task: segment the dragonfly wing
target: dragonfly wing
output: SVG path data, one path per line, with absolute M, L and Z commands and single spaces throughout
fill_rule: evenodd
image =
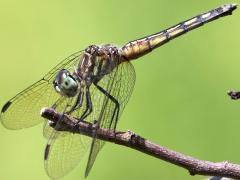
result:
M 88 148 L 91 142 L 89 137 L 71 133 L 69 132 L 57 132 L 53 135 L 56 137 L 51 138 L 46 147 L 45 150 L 44 161 L 45 159 L 45 168 L 48 175 L 50 177 L 54 179 L 57 179 L 64 176 L 76 167 L 81 160 L 83 156 Z
M 85 172 L 85 177 L 87 177 L 91 170 L 98 154 L 102 148 L 105 143 L 104 141 L 97 139 L 97 137 L 94 137 L 92 141 L 91 147 L 90 149 L 90 153 L 89 155 L 87 164 Z
M 3 107 L 1 111 L 0 118 L 1 122 L 6 128 L 11 129 L 20 129 L 30 127 L 39 124 L 44 120 L 40 116 L 40 111 L 42 107 L 51 106 L 54 104 L 59 97 L 58 93 L 56 93 L 52 85 L 52 83 L 55 77 L 57 72 L 61 69 L 65 68 L 66 69 L 70 68 L 76 64 L 82 53 L 83 52 L 77 52 L 62 61 L 55 67 L 50 71 L 40 80 L 18 94 L 7 102 Z
M 118 101 L 120 106 L 118 118 L 119 118 L 132 93 L 134 87 L 135 81 L 135 71 L 133 65 L 129 62 L 124 62 L 118 66 L 112 73 L 108 75 L 99 82 L 99 86 L 103 88 L 112 96 Z M 116 104 L 104 95 L 104 99 L 102 106 L 97 106 L 94 104 L 93 105 L 94 108 L 100 107 L 102 108 L 98 110 L 100 113 L 98 121 L 100 129 L 101 128 L 106 128 L 113 129 L 117 126 L 116 125 L 118 119 L 115 119 L 112 123 L 112 116 L 114 112 L 115 105 Z M 99 152 L 102 148 L 104 144 L 104 141 L 97 139 L 97 134 L 94 134 L 91 147 L 87 166 L 85 172 L 85 178 L 89 173 Z M 100 93 L 102 92 L 97 91 L 94 93 L 90 93 L 93 97 L 93 99 L 98 99 L 98 101 L 97 102 L 93 101 L 93 103 L 98 103 L 100 102 L 99 97 L 103 98 L 103 94 Z
M 58 131 L 54 129 L 58 129 L 60 125 L 61 117 L 53 129 L 48 123 L 45 123 L 44 132 L 44 136 L 49 139 L 45 149 L 44 158 L 45 169 L 49 177 L 54 178 L 52 179 L 57 179 L 64 176 L 76 167 L 83 157 L 91 142 L 89 137 L 78 134 L 74 134 L 70 132 Z M 55 110 L 64 114 L 65 112 L 69 111 L 74 104 L 77 98 L 77 95 L 76 97 L 64 99 L 59 101 L 56 105 Z M 76 110 L 70 114 L 72 117 L 79 118 L 81 114 L 85 111 L 85 107 L 81 107 Z

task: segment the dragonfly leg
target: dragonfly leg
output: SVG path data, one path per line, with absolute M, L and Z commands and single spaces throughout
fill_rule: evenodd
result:
M 87 87 L 86 90 L 86 109 L 81 116 L 79 120 L 79 122 L 83 120 L 89 115 L 92 113 L 92 104 L 91 97 L 89 89 L 89 87 Z
M 56 109 L 64 100 L 63 96 L 62 98 L 61 96 L 60 99 L 59 97 L 51 107 L 52 108 L 56 110 Z M 56 123 L 54 123 L 54 122 L 50 120 L 46 120 L 47 123 L 43 126 L 47 126 L 46 125 L 48 126 L 55 127 Z
M 115 121 L 113 129 L 115 132 L 116 128 L 117 122 L 119 114 L 120 106 L 118 101 L 104 89 L 96 83 L 93 84 L 97 87 L 98 91 L 99 90 L 112 101 L 115 105 L 115 106 L 112 116 L 110 123 L 108 128 L 111 128 L 112 125 L 114 121 Z
M 61 98 L 58 98 L 55 102 L 51 107 L 51 108 L 56 109 L 58 105 L 62 103 L 64 99 L 65 98 L 59 97 Z
M 68 114 L 70 114 L 77 109 L 81 107 L 82 107 L 83 97 L 84 92 L 81 90 L 79 93 L 75 103 L 67 113 Z

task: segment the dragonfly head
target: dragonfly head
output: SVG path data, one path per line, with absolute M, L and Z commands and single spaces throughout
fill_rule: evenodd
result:
M 64 69 L 60 70 L 56 76 L 56 77 L 53 83 L 55 90 L 60 94 L 64 96 L 70 97 L 74 97 L 77 94 L 78 90 L 78 82 L 74 77 L 68 70 Z

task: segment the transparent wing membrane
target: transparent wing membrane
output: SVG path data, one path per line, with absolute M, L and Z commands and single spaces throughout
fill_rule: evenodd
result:
M 47 145 L 45 151 L 45 166 L 48 176 L 54 179 L 57 179 L 65 175 L 75 168 L 81 160 L 85 153 L 88 148 L 91 141 L 91 138 L 77 134 L 75 134 L 67 132 L 56 132 L 55 137 L 50 140 Z
M 1 121 L 4 126 L 9 129 L 18 129 L 30 127 L 40 123 L 41 122 L 43 122 L 43 120 L 40 116 L 40 112 L 41 108 L 48 105 L 51 100 L 53 101 L 57 98 L 57 94 L 52 89 L 51 84 L 44 80 L 40 80 L 18 95 L 7 103 L 8 104 L 9 104 L 8 108 L 4 111 L 1 112 Z
M 43 118 L 41 118 L 39 114 L 42 107 L 52 106 L 59 97 L 59 96 L 55 91 L 52 85 L 53 80 L 56 74 L 59 70 L 64 68 L 66 69 L 70 68 L 75 65 L 79 58 L 82 52 L 78 52 L 65 59 L 50 71 L 40 80 L 18 94 L 7 102 L 3 107 L 1 112 L 0 119 L 2 123 L 6 128 L 11 129 L 20 129 L 30 127 L 38 124 L 43 122 Z

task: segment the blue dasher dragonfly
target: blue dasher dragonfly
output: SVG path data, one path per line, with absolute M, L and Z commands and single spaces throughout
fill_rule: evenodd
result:
M 41 79 L 9 100 L 2 108 L 0 117 L 2 125 L 8 129 L 19 129 L 31 127 L 40 123 L 44 122 L 43 134 L 48 140 L 45 150 L 44 159 L 46 171 L 49 177 L 55 179 L 63 177 L 78 165 L 86 151 L 90 148 L 90 151 L 85 173 L 85 177 L 89 174 L 97 155 L 105 143 L 98 139 L 95 132 L 91 138 L 69 132 L 58 131 L 59 127 L 59 123 L 54 123 L 50 121 L 42 119 L 39 114 L 42 107 L 50 106 L 59 112 L 70 115 L 78 119 L 79 122 L 84 121 L 91 123 L 97 124 L 97 127 L 115 130 L 120 116 L 132 93 L 135 82 L 135 73 L 134 68 L 130 61 L 138 58 L 149 53 L 155 49 L 175 38 L 206 23 L 217 19 L 224 16 L 231 15 L 232 11 L 236 9 L 237 4 L 227 4 L 187 20 L 160 32 L 130 42 L 120 48 L 110 44 L 102 45 L 91 45 L 84 50 L 75 53 L 62 61 Z

